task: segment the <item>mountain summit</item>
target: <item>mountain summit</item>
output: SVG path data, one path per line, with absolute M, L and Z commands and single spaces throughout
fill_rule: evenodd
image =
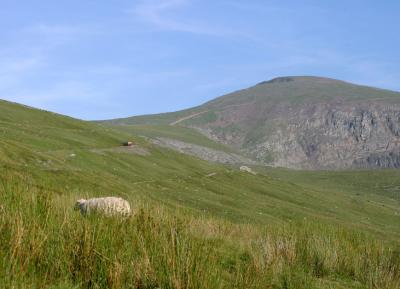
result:
M 263 164 L 298 169 L 337 169 L 360 168 L 400 168 L 400 93 L 392 91 L 357 85 L 333 79 L 309 76 L 290 76 L 280 77 L 260 83 L 255 86 L 222 96 L 195 108 L 177 112 L 112 120 L 107 121 L 114 124 L 166 124 L 194 128 L 210 138 L 239 150 Z

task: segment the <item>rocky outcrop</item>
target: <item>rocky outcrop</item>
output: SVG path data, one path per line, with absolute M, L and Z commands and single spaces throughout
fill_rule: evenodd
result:
M 254 129 L 259 129 L 259 135 L 253 142 L 245 141 L 253 137 L 254 131 L 242 128 L 234 131 L 220 129 L 221 123 L 216 127 L 212 124 L 208 124 L 207 135 L 219 141 L 233 145 L 239 143 L 241 149 L 259 161 L 269 165 L 299 169 L 327 169 L 350 168 L 400 168 L 399 160 L 400 142 L 399 130 L 400 126 L 400 105 L 388 106 L 384 104 L 370 103 L 336 104 L 318 104 L 286 108 L 290 113 L 290 117 L 286 114 L 274 114 L 266 115 L 262 126 Z M 219 113 L 224 116 L 224 111 Z
M 273 114 L 265 115 L 263 126 L 256 129 L 262 130 L 262 127 L 270 127 L 265 133 L 260 132 L 260 137 L 251 143 L 245 141 L 255 133 L 244 128 L 230 135 L 229 130 L 221 130 L 208 124 L 208 135 L 217 140 L 226 143 L 236 138 L 236 143 L 240 143 L 240 148 L 258 160 L 269 165 L 300 169 L 327 169 L 350 168 L 396 168 L 400 167 L 400 105 L 389 106 L 379 103 L 333 103 L 324 104 L 318 103 L 307 105 L 287 108 L 290 113 L 290 117 L 286 114 Z
M 274 165 L 284 165 L 288 167 L 299 168 L 305 167 L 310 168 L 333 168 L 372 167 L 382 167 L 386 168 L 397 167 L 395 160 L 390 161 L 386 160 L 392 156 L 391 152 L 399 150 L 398 120 L 394 122 L 400 111 L 399 107 L 387 107 L 375 104 L 365 105 L 350 105 L 346 104 L 326 105 L 317 104 L 314 108 L 314 112 L 310 115 L 300 110 L 296 123 L 287 123 L 286 133 L 293 136 L 292 140 L 283 133 L 271 137 L 272 141 L 266 141 L 272 149 L 278 151 L 278 156 Z M 298 154 L 297 158 L 293 158 L 293 149 Z
M 201 121 L 201 116 L 196 121 L 183 123 L 197 129 L 216 141 L 235 147 L 258 161 L 268 165 L 300 169 L 337 169 L 360 168 L 400 168 L 398 154 L 400 147 L 400 93 L 359 86 L 324 78 L 284 77 L 261 83 L 255 87 L 225 96 L 206 104 L 202 109 L 207 109 L 215 114 L 214 121 Z
M 150 139 L 153 144 L 164 147 L 183 153 L 190 155 L 212 162 L 234 165 L 235 164 L 256 164 L 255 161 L 245 157 L 238 154 L 225 152 L 194 144 L 189 143 L 167 138 L 161 137 Z
M 400 168 L 400 151 L 396 152 L 392 151 L 388 152 L 376 153 L 373 153 L 366 157 L 362 159 L 358 159 L 354 161 L 354 166 L 361 168 Z

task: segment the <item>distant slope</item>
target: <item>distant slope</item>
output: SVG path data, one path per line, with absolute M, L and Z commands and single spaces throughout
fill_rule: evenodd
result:
M 10 182 L 17 181 L 30 186 L 36 186 L 63 197 L 67 208 L 73 205 L 74 200 L 68 198 L 69 195 L 85 197 L 92 196 L 119 195 L 134 201 L 140 198 L 149 202 L 160 202 L 173 207 L 183 207 L 195 214 L 217 217 L 237 222 L 266 224 L 301 220 L 305 218 L 372 232 L 384 238 L 400 238 L 399 205 L 399 197 L 397 189 L 400 185 L 400 171 L 383 171 L 368 175 L 350 172 L 339 188 L 335 186 L 337 179 L 332 172 L 319 176 L 323 182 L 315 182 L 309 178 L 315 174 L 311 172 L 296 172 L 276 170 L 270 172 L 260 170 L 258 176 L 242 172 L 236 167 L 218 165 L 153 145 L 140 137 L 96 124 L 86 122 L 6 102 L 0 102 L 0 168 L 2 172 L 0 179 L 4 187 Z M 120 148 L 120 143 L 128 139 L 133 140 L 136 145 L 132 148 Z M 364 178 L 375 182 L 373 188 Z M 350 185 L 357 181 L 362 185 L 355 187 Z
M 214 149 L 229 152 L 235 152 L 232 148 L 214 141 L 208 138 L 202 134 L 190 128 L 168 125 L 125 125 L 121 126 L 112 126 L 111 128 L 130 134 L 144 136 L 150 138 L 158 138 L 160 137 L 172 139 L 184 142 L 198 145 Z
M 183 126 L 193 128 L 214 140 L 238 150 L 262 163 L 274 166 L 302 169 L 384 168 L 400 168 L 400 93 L 386 90 L 352 84 L 342 81 L 326 78 L 301 76 L 303 77 L 282 77 L 260 83 L 256 86 L 223 96 L 195 108 L 173 113 L 135 117 L 106 121 L 114 125 L 129 124 L 168 125 Z
M 236 165 L 247 164 L 257 164 L 254 160 L 242 155 L 239 151 L 217 142 L 210 139 L 193 129 L 179 126 L 169 125 L 111 125 L 111 128 L 123 132 L 141 136 L 146 138 L 151 142 L 159 146 L 172 149 L 179 152 L 194 156 L 198 158 L 217 163 Z

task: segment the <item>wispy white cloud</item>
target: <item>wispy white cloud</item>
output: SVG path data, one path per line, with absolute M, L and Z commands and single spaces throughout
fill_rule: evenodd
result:
M 152 0 L 150 1 L 144 1 L 129 10 L 127 12 L 139 20 L 149 24 L 158 29 L 165 31 L 171 31 L 213 36 L 228 36 L 241 34 L 240 32 L 224 27 L 218 27 L 216 23 L 211 24 L 206 21 L 202 21 L 202 19 L 189 19 L 176 12 L 185 11 L 184 9 L 193 5 L 193 1 L 187 0 Z
M 51 73 L 53 59 L 52 58 L 52 52 L 57 49 L 63 46 L 71 43 L 79 36 L 82 31 L 77 27 L 62 25 L 52 25 L 40 23 L 18 29 L 14 33 L 19 37 L 11 37 L 9 43 L 0 48 L 0 97 L 4 99 L 11 99 L 15 101 L 39 106 L 42 107 L 44 102 L 64 96 L 71 95 L 80 95 L 77 93 L 70 93 L 68 86 L 75 87 L 75 92 L 83 88 L 69 83 L 56 87 L 52 86 L 52 80 L 48 79 L 48 94 L 38 89 L 37 76 L 50 76 L 52 79 L 55 74 Z M 66 93 L 61 93 L 63 89 Z
M 0 92 L 4 93 L 4 91 L 12 85 L 19 85 L 29 75 L 33 73 L 38 72 L 48 64 L 51 50 L 71 40 L 72 35 L 76 33 L 76 30 L 66 26 L 54 26 L 42 24 L 37 24 L 22 28 L 14 33 L 19 36 L 11 39 L 8 44 L 0 47 Z
M 115 4 L 110 12 L 98 13 L 88 21 L 78 20 L 72 24 L 66 17 L 57 23 L 43 16 L 42 21 L 28 24 L 7 34 L 8 39 L 2 38 L 0 50 L 0 97 L 77 116 L 96 118 L 106 118 L 123 114 L 144 113 L 174 109 L 178 106 L 191 106 L 226 92 L 242 88 L 279 75 L 310 74 L 330 76 L 358 83 L 400 90 L 397 62 L 388 63 L 388 57 L 364 55 L 369 49 L 361 49 L 356 53 L 336 44 L 330 37 L 318 36 L 315 30 L 328 31 L 337 25 L 337 21 L 323 21 L 330 15 L 318 6 L 299 9 L 303 4 L 289 5 L 274 1 L 253 1 L 231 0 L 206 1 L 200 0 L 134 0 L 131 9 Z M 151 39 L 149 32 L 173 32 L 175 42 L 171 44 L 165 37 Z M 313 19 L 318 18 L 318 27 L 311 22 L 306 25 L 305 12 Z M 150 49 L 155 46 L 159 49 Z

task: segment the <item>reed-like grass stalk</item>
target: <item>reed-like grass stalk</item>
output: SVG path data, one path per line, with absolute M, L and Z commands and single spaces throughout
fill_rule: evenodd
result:
M 193 288 L 344 288 L 400 289 L 400 251 L 393 245 L 384 244 L 366 235 L 331 226 L 310 222 L 267 226 L 255 225 L 240 225 L 210 218 L 196 218 L 187 213 L 142 203 L 134 203 L 135 214 L 127 219 L 109 218 L 98 215 L 83 217 L 73 210 L 73 196 L 64 197 L 37 188 L 3 180 L 0 192 L 0 288 L 164 288 L 186 289 Z

